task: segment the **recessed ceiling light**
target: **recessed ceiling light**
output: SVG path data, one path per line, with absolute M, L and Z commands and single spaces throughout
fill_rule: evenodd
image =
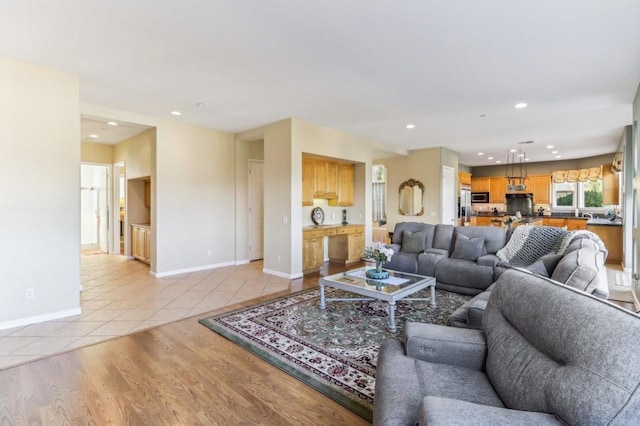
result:
M 555 158 L 558 159 L 563 157 L 560 155 L 556 155 Z
M 481 118 L 485 118 L 486 116 L 486 114 L 481 114 L 480 116 Z
M 200 102 L 196 103 L 196 106 L 199 107 L 203 107 L 206 105 L 204 104 L 205 103 Z
M 549 149 L 553 149 L 554 147 L 554 145 L 547 145 L 546 148 Z
M 113 121 L 108 121 L 107 124 L 111 126 L 118 126 L 118 123 Z
M 513 153 L 517 152 L 517 149 L 513 149 L 509 150 L 509 152 Z
M 501 162 L 501 160 L 497 160 L 496 163 L 496 164 L 500 164 Z
M 529 158 L 525 158 L 524 162 L 525 161 L 530 161 L 530 159 Z
M 524 157 L 524 154 L 523 153 L 519 153 L 518 156 L 519 157 Z
M 551 152 L 553 154 L 557 154 L 560 152 L 556 150 Z
M 415 125 L 413 124 L 407 124 L 406 127 L 408 129 L 414 129 L 415 127 Z
M 177 111 L 173 111 L 172 110 L 171 115 L 177 116 L 180 116 L 181 114 L 181 112 L 176 110 Z
M 516 110 L 517 109 L 522 109 L 527 107 L 527 103 L 524 103 L 522 102 L 515 105 Z
M 489 157 L 486 159 L 491 160 L 495 159 L 493 158 L 495 157 Z
M 98 138 L 100 136 L 96 134 L 91 134 L 90 133 L 89 138 L 94 139 Z
M 476 155 L 481 156 L 485 154 L 482 152 L 478 152 L 478 154 Z

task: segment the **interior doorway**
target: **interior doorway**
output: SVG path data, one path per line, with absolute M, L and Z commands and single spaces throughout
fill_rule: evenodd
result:
M 81 249 L 87 253 L 108 253 L 110 245 L 109 231 L 110 227 L 109 212 L 109 187 L 110 165 L 96 164 L 81 164 Z
M 263 245 L 264 223 L 263 170 L 264 164 L 262 160 L 257 160 L 249 159 L 249 166 L 248 190 L 249 206 L 249 224 L 248 228 L 249 250 L 249 261 L 263 259 Z

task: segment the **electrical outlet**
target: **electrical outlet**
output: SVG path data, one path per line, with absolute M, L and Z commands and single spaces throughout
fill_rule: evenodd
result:
M 26 290 L 26 299 L 31 299 L 35 298 L 35 292 L 34 288 L 29 288 L 27 289 Z
M 208 256 L 211 256 L 212 254 L 212 249 L 209 249 L 208 252 Z
M 288 224 L 288 218 L 287 216 L 283 216 L 282 221 L 282 223 L 286 224 L 287 222 Z
M 335 219 L 335 213 L 331 213 L 331 219 Z
M 277 257 L 277 261 L 280 262 L 281 261 L 281 257 L 279 254 Z

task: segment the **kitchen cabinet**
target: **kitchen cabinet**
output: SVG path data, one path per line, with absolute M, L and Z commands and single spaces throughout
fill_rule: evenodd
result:
M 316 159 L 314 162 L 314 198 L 329 199 L 334 199 L 338 198 L 338 165 L 337 163 Z
M 472 192 L 490 192 L 490 178 L 472 178 L 471 181 L 471 188 Z
M 496 218 L 497 217 L 489 216 L 477 216 L 475 226 L 490 226 L 491 224 L 491 220 Z
M 144 224 L 131 224 L 131 255 L 135 258 L 146 263 L 150 263 L 151 259 L 151 226 Z
M 467 187 L 471 185 L 471 174 L 466 172 L 458 172 L 458 190 L 460 191 L 463 185 Z
M 564 227 L 565 225 L 565 218 L 560 218 L 544 217 L 543 220 L 543 225 L 545 226 Z
M 530 185 L 530 191 L 533 192 L 533 204 L 551 204 L 551 175 L 536 175 L 529 177 Z
M 306 158 L 306 157 L 302 159 L 302 206 L 313 206 L 314 184 L 314 160 L 311 158 Z
M 325 234 L 324 230 L 313 230 L 311 231 L 303 231 L 303 273 L 312 272 L 317 270 L 324 264 L 324 238 Z
M 569 218 L 565 219 L 565 225 L 569 231 L 579 230 L 583 230 L 587 229 L 587 220 L 585 219 L 574 219 Z
M 622 226 L 592 225 L 588 225 L 586 229 L 597 234 L 603 242 L 608 252 L 607 262 L 622 262 Z
M 338 195 L 337 199 L 329 200 L 329 205 L 348 206 L 352 206 L 354 202 L 354 182 L 355 172 L 353 164 L 338 164 Z
M 506 178 L 495 177 L 497 178 L 490 178 L 490 191 L 489 199 L 490 203 L 497 204 L 502 204 L 506 203 L 505 195 L 506 193 L 507 182 Z
M 619 179 L 618 175 L 613 172 L 610 165 L 603 165 L 603 176 L 602 180 L 603 184 L 603 205 L 619 205 Z
M 348 264 L 359 262 L 364 251 L 364 226 L 347 226 L 336 228 L 336 236 L 329 238 L 328 255 L 329 253 L 329 261 L 333 263 Z

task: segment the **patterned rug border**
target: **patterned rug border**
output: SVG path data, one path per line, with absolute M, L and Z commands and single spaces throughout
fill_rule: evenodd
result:
M 318 292 L 318 288 L 313 288 L 292 293 L 250 306 L 236 309 L 228 312 L 201 319 L 199 323 L 251 352 L 288 374 L 320 392 L 371 423 L 372 419 L 372 413 L 368 408 L 354 400 L 349 399 L 340 392 L 328 385 L 281 361 L 276 357 L 252 342 L 214 323 L 208 321 L 235 314 L 242 311 L 259 307 L 270 304 L 296 296 L 298 296 L 308 293 Z

